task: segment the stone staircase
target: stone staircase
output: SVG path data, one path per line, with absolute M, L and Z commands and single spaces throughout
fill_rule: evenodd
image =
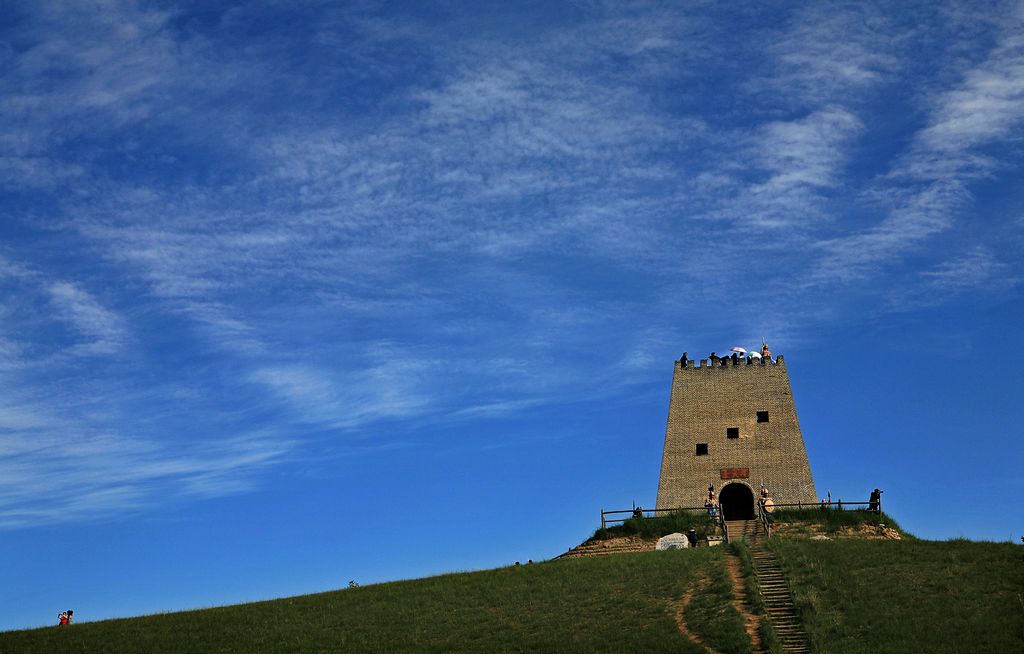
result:
M 766 608 L 768 619 L 785 652 L 810 653 L 805 632 L 797 615 L 784 575 L 773 554 L 763 543 L 764 533 L 757 520 L 739 520 L 727 522 L 730 539 L 743 539 L 748 543 L 762 597 Z
M 651 540 L 635 536 L 629 536 L 600 540 L 591 540 L 569 550 L 556 558 L 563 559 L 639 552 L 654 551 L 656 547 L 656 539 Z

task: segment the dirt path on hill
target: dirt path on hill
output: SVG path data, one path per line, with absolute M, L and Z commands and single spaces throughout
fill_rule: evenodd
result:
M 733 590 L 732 595 L 732 604 L 744 619 L 746 631 L 752 642 L 755 654 L 762 654 L 764 650 L 760 635 L 760 629 L 762 617 L 754 614 L 746 604 L 746 589 L 738 557 L 730 554 L 726 558 L 726 567 L 732 581 Z
M 719 654 L 717 651 L 707 645 L 696 633 L 689 629 L 685 617 L 685 610 L 696 593 L 702 592 L 707 583 L 707 579 L 701 579 L 688 590 L 676 604 L 675 611 L 675 617 L 678 628 L 680 632 L 684 637 L 702 647 L 710 654 Z

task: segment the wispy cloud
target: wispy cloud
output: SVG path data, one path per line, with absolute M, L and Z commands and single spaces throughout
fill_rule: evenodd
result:
M 23 389 L 2 404 L 3 446 L 15 455 L 2 479 L 34 478 L 32 496 L 4 485 L 7 526 L 146 507 L 162 495 L 241 492 L 271 466 L 283 465 L 311 442 L 340 449 L 383 424 L 478 420 L 552 403 L 609 398 L 664 374 L 660 361 L 679 356 L 677 343 L 735 334 L 793 342 L 807 332 L 860 315 L 869 297 L 947 296 L 1019 277 L 1019 264 L 983 238 L 936 244 L 970 214 L 979 182 L 1004 179 L 1020 166 L 1019 155 L 997 145 L 1020 136 L 1021 18 L 993 10 L 983 40 L 944 26 L 942 11 L 911 16 L 876 5 L 761 5 L 740 12 L 709 2 L 673 7 L 636 3 L 584 3 L 549 28 L 504 30 L 470 12 L 440 20 L 365 7 L 313 7 L 282 30 L 248 4 L 195 18 L 185 9 L 112 2 L 102 11 L 79 5 L 25 8 L 0 84 L 0 182 L 12 195 L 16 225 L 0 259 L 0 368 L 6 387 Z M 83 446 L 76 457 L 41 454 L 70 440 Z M 922 62 L 910 55 L 922 47 L 937 56 Z
M 891 80 L 892 75 L 900 70 L 903 64 L 900 57 L 906 32 L 884 9 L 872 4 L 813 3 L 793 11 L 781 33 L 769 32 L 765 36 L 764 47 L 771 56 L 764 65 L 765 75 L 755 77 L 746 84 L 757 92 L 774 92 L 784 88 L 785 96 L 780 99 L 782 103 L 827 105 L 843 100 L 859 103 L 864 94 Z
M 335 428 L 351 427 L 386 418 L 398 418 L 421 414 L 430 406 L 430 398 L 426 392 L 424 374 L 427 369 L 438 367 L 425 361 L 406 356 L 395 356 L 368 368 L 329 373 L 325 370 L 291 365 L 260 368 L 250 373 L 250 380 L 267 387 L 290 404 L 301 422 L 322 423 Z
M 57 282 L 50 285 L 48 289 L 52 304 L 58 315 L 68 322 L 88 340 L 78 349 L 83 352 L 93 354 L 109 354 L 115 352 L 122 347 L 126 337 L 122 319 L 112 312 L 102 306 L 87 292 L 68 282 Z
M 1020 131 L 1024 123 L 1024 24 L 1019 6 L 1015 16 L 1006 23 L 995 47 L 980 64 L 964 72 L 956 87 L 930 96 L 929 119 L 927 125 L 917 132 L 906 153 L 900 157 L 890 175 L 882 181 L 882 195 L 889 198 L 890 208 L 884 220 L 869 229 L 821 243 L 826 255 L 816 271 L 817 278 L 858 278 L 894 262 L 896 257 L 920 245 L 927 239 L 950 228 L 972 199 L 969 183 L 980 175 L 990 173 L 1000 163 L 986 148 Z
M 0 447 L 6 453 L 0 467 L 0 528 L 6 528 L 118 516 L 158 502 L 178 502 L 187 495 L 213 496 L 236 493 L 251 488 L 253 477 L 262 469 L 282 462 L 294 443 L 275 435 L 255 434 L 219 440 L 213 444 L 170 448 L 150 441 L 105 434 L 83 435 L 80 429 L 55 430 L 40 438 L 39 426 L 33 424 L 0 436 Z M 19 441 L 32 433 L 35 440 L 33 449 L 26 449 Z M 11 426 L 4 411 L 5 430 Z

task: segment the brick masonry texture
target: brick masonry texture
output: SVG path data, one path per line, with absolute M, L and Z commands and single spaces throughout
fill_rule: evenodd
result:
M 774 364 L 764 360 L 711 367 L 706 361 L 692 362 L 684 370 L 678 361 L 675 366 L 657 500 L 657 508 L 691 507 L 704 505 L 708 484 L 714 484 L 717 495 L 729 483 L 745 483 L 757 499 L 762 480 L 776 503 L 817 502 L 817 496 L 797 416 L 784 358 L 779 356 Z M 749 468 L 749 479 L 721 480 L 723 468 Z M 739 439 L 726 438 L 729 427 L 739 428 Z M 696 455 L 696 444 L 707 444 L 708 455 Z M 768 411 L 768 422 L 757 423 L 758 411 Z

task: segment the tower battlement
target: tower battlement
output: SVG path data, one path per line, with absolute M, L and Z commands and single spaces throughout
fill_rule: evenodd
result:
M 715 497 L 722 503 L 728 518 L 731 504 L 735 515 L 737 501 L 751 509 L 763 483 L 776 503 L 816 502 L 816 492 L 796 411 L 784 357 L 742 359 L 736 363 L 724 356 L 716 366 L 707 359 L 675 363 L 657 501 L 658 508 L 702 505 L 707 498 L 709 485 L 715 487 Z
M 701 369 L 724 368 L 751 367 L 764 367 L 780 365 L 785 367 L 784 357 L 780 355 L 773 360 L 766 358 L 754 358 L 748 359 L 744 357 L 739 358 L 738 363 L 733 363 L 731 357 L 723 357 L 718 365 L 712 365 L 709 359 L 692 360 L 687 362 L 687 366 L 683 369 L 681 360 L 676 362 L 676 366 L 677 370 L 685 371 Z

